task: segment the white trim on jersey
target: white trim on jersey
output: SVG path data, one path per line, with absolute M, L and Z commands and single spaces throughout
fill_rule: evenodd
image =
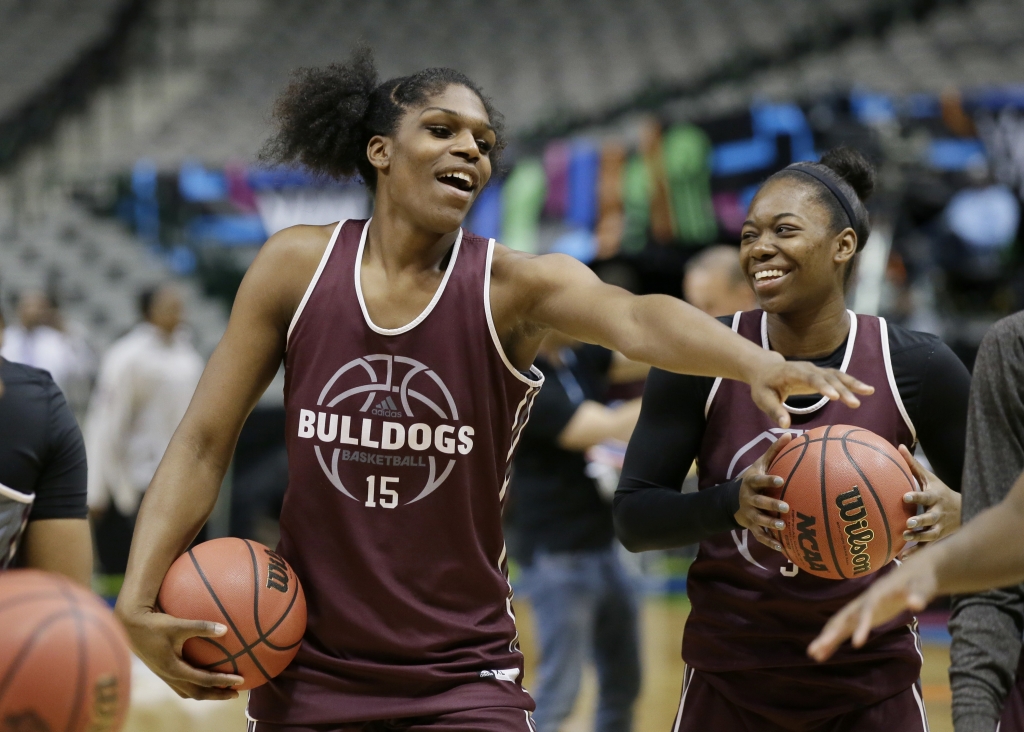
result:
M 843 360 L 839 369 L 842 373 L 846 373 L 853 353 L 858 329 L 858 317 L 852 310 L 847 310 L 850 320 L 850 328 L 847 340 L 847 345 Z M 783 403 L 784 408 L 792 414 L 806 415 L 816 411 L 828 403 L 829 399 L 823 396 L 819 401 L 809 407 L 801 408 L 795 408 Z M 766 350 L 770 350 L 767 328 L 767 312 L 762 312 L 761 331 L 762 347 Z
M 18 503 L 27 504 L 32 504 L 37 496 L 33 493 L 27 494 L 17 490 L 8 487 L 1 483 L 0 484 L 0 497 L 9 499 Z
M 513 366 L 509 360 L 502 346 L 493 321 L 490 300 L 491 267 L 495 242 L 493 238 L 488 241 L 488 247 L 485 266 L 484 289 L 483 297 L 485 313 L 489 331 L 494 345 L 501 359 L 510 372 L 519 380 L 531 386 L 539 388 L 544 384 L 544 376 L 535 365 L 531 365 L 530 372 L 534 375 L 534 379 L 529 378 Z
M 900 413 L 911 434 L 913 443 L 909 446 L 912 450 L 918 441 L 915 427 L 911 420 L 900 395 L 895 379 L 892 367 L 888 334 L 888 325 L 884 318 L 879 317 L 882 349 L 885 370 L 888 382 L 893 398 Z
M 678 732 L 680 726 L 686 698 L 693 675 L 694 671 L 690 666 L 684 664 L 683 687 L 680 702 L 675 720 L 672 732 Z
M 342 220 L 337 225 L 328 244 L 316 270 L 309 284 L 306 289 L 289 325 L 286 336 L 286 348 L 292 332 L 327 263 L 346 220 Z
M 911 688 L 920 713 L 922 725 L 922 732 L 930 732 L 930 727 L 928 721 L 926 708 L 916 683 Z
M 361 286 L 361 264 L 371 218 L 364 225 L 355 259 L 354 276 L 355 288 L 358 300 L 365 323 L 372 330 L 380 335 L 391 336 L 403 334 L 411 330 L 421 323 L 432 311 L 442 296 L 451 275 L 455 268 L 463 236 L 463 231 L 460 227 L 453 247 L 451 259 L 440 284 L 426 308 L 411 322 L 398 328 L 391 329 L 381 328 L 373 323 L 366 307 Z
M 715 380 L 706 402 L 704 412 L 705 418 L 707 418 L 712 402 L 722 382 L 722 377 L 717 377 Z M 743 311 L 738 311 L 734 314 L 731 328 L 734 332 L 738 332 L 741 317 Z

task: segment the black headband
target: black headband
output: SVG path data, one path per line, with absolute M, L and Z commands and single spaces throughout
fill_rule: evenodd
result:
M 815 168 L 813 164 L 802 162 L 798 162 L 787 166 L 784 170 L 794 170 L 809 175 L 820 182 L 832 193 L 846 213 L 849 219 L 850 225 L 856 232 L 858 227 L 857 224 L 858 220 L 855 214 L 853 206 L 848 197 L 841 189 L 831 177 Z

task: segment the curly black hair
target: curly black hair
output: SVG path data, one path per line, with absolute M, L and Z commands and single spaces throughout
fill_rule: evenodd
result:
M 314 173 L 337 179 L 359 174 L 372 193 L 376 188 L 377 175 L 366 154 L 368 142 L 376 135 L 394 134 L 405 112 L 453 85 L 461 85 L 473 91 L 483 103 L 496 136 L 496 143 L 490 152 L 492 163 L 498 167 L 500 152 L 505 145 L 502 116 L 474 82 L 459 71 L 449 68 L 429 68 L 408 76 L 393 78 L 380 84 L 371 51 L 367 46 L 358 46 L 346 63 L 298 69 L 289 85 L 275 102 L 273 115 L 278 131 L 264 144 L 259 160 L 270 163 L 299 163 Z

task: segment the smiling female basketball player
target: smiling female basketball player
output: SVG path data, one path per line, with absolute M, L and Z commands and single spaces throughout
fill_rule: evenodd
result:
M 879 387 L 856 411 L 814 396 L 787 400 L 794 428 L 778 429 L 758 412 L 745 386 L 737 382 L 671 374 L 654 369 L 647 383 L 640 420 L 629 445 L 615 506 L 616 527 L 625 546 L 635 551 L 702 543 L 687 580 L 692 609 L 685 630 L 683 648 L 686 671 L 674 732 L 727 732 L 926 730 L 925 714 L 915 687 L 922 662 L 908 620 L 887 626 L 861 655 L 838 654 L 831 665 L 813 667 L 804 650 L 827 618 L 875 578 L 832 581 L 803 573 L 786 560 L 768 529 L 780 520 L 767 511 L 788 511 L 785 505 L 760 494 L 779 478 L 764 475 L 766 467 L 792 434 L 827 424 L 844 423 L 868 428 L 898 446 L 922 444 L 942 480 L 912 462 L 925 491 L 906 496 L 929 510 L 908 522 L 908 530 L 917 541 L 937 539 L 959 526 L 959 496 L 941 481 L 958 488 L 963 461 L 969 374 L 953 353 L 935 337 L 889 325 L 883 319 L 855 314 L 845 308 L 845 291 L 853 261 L 870 233 L 863 201 L 873 188 L 873 170 L 859 154 L 843 149 L 827 153 L 820 164 L 797 163 L 770 177 L 755 196 L 741 234 L 740 262 L 762 309 L 732 316 L 732 329 L 764 349 L 838 369 Z M 699 472 L 699 493 L 682 495 L 679 489 L 695 456 Z
M 542 380 L 530 365 L 546 332 L 555 329 L 673 371 L 723 375 L 749 383 L 756 402 L 786 424 L 780 398 L 820 390 L 853 406 L 872 390 L 851 377 L 807 364 L 789 364 L 670 297 L 635 297 L 602 283 L 585 267 L 567 257 L 520 255 L 459 228 L 492 171 L 491 155 L 502 147 L 500 119 L 469 78 L 449 69 L 431 69 L 379 84 L 369 54 L 362 50 L 347 64 L 302 71 L 276 105 L 279 132 L 269 148 L 273 159 L 300 162 L 315 172 L 339 177 L 359 172 L 375 195 L 372 220 L 290 228 L 269 239 L 239 289 L 229 326 L 145 497 L 118 610 L 142 659 L 183 696 L 226 699 L 238 677 L 192 669 L 179 656 L 184 637 L 222 632 L 211 623 L 184 622 L 153 611 L 158 589 L 170 563 L 183 551 L 211 512 L 242 423 L 284 359 L 290 480 L 281 517 L 280 551 L 303 582 L 310 616 L 304 644 L 289 670 L 250 696 L 250 729 L 257 732 L 311 730 L 529 730 L 532 701 L 521 685 L 522 665 L 507 579 L 500 516 L 515 446 Z

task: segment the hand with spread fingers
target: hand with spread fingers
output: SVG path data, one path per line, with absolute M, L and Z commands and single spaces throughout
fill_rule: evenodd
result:
M 181 697 L 203 700 L 222 700 L 236 698 L 239 693 L 230 687 L 244 683 L 242 676 L 210 672 L 193 667 L 182 659 L 182 648 L 186 640 L 193 637 L 206 637 L 213 638 L 225 635 L 228 629 L 222 624 L 206 621 L 184 620 L 162 613 L 147 609 L 136 612 L 125 612 L 124 608 L 118 607 L 118 616 L 128 633 L 135 651 L 142 661 Z
M 904 495 L 904 502 L 924 506 L 927 510 L 907 520 L 906 527 L 903 537 L 906 541 L 923 542 L 936 541 L 956 531 L 961 526 L 961 496 L 946 485 L 935 475 L 929 471 L 914 457 L 906 446 L 901 445 L 899 450 L 923 490 L 909 492 Z M 904 552 L 902 556 L 908 556 L 917 549 L 916 545 Z
M 872 395 L 874 388 L 843 372 L 833 369 L 824 369 L 804 361 L 785 361 L 780 359 L 766 366 L 761 365 L 755 375 L 749 380 L 752 398 L 759 408 L 774 419 L 783 428 L 789 428 L 791 421 L 790 415 L 783 404 L 789 396 L 805 394 L 820 394 L 831 400 L 840 400 L 849 407 L 856 408 L 861 405 L 857 395 Z
M 792 439 L 792 435 L 784 434 L 770 446 L 766 452 L 743 473 L 740 491 L 740 508 L 734 515 L 737 522 L 749 531 L 751 535 L 761 543 L 776 551 L 782 551 L 782 546 L 770 531 L 782 529 L 785 524 L 775 513 L 787 513 L 789 509 L 788 504 L 763 494 L 769 490 L 780 488 L 783 483 L 782 478 L 767 473 L 768 468 L 779 453 Z
M 809 646 L 807 655 L 820 662 L 830 658 L 844 641 L 852 637 L 853 648 L 860 648 L 867 642 L 871 629 L 888 621 L 905 611 L 918 612 L 923 610 L 939 591 L 935 560 L 937 556 L 936 551 L 926 551 L 916 555 L 889 574 L 875 582 L 866 592 L 850 603 L 828 621 L 821 633 Z

